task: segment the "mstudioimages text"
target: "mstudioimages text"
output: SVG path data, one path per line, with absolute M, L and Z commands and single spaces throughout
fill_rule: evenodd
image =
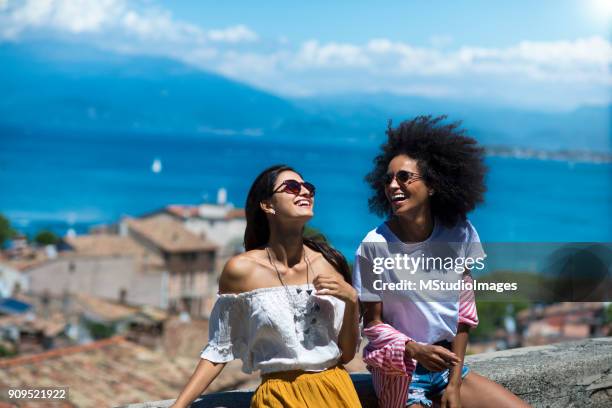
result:
M 483 257 L 433 257 L 422 254 L 419 256 L 410 256 L 407 254 L 397 254 L 392 257 L 374 257 L 372 260 L 373 265 L 372 272 L 376 274 L 381 274 L 386 270 L 392 269 L 398 271 L 402 270 L 414 275 L 418 270 L 427 271 L 438 270 L 453 271 L 459 274 L 463 273 L 467 270 L 483 270 L 485 266 Z
M 387 290 L 396 291 L 471 291 L 479 292 L 486 291 L 501 293 L 515 291 L 519 290 L 517 282 L 480 282 L 476 280 L 470 281 L 465 281 L 461 280 L 454 282 L 448 282 L 436 279 L 418 280 L 419 281 L 402 280 L 395 282 L 384 282 L 381 280 L 373 280 L 373 288 L 377 291 L 383 291 Z

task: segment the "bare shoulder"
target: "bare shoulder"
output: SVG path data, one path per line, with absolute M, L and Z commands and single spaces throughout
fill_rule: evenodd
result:
M 251 251 L 231 257 L 226 263 L 221 274 L 219 281 L 219 293 L 238 293 L 250 290 L 249 283 L 253 274 L 258 267 L 258 263 L 248 254 Z

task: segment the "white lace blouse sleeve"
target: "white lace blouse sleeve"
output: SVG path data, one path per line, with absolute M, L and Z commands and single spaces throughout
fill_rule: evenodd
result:
M 239 295 L 227 294 L 221 294 L 214 305 L 209 320 L 209 338 L 208 343 L 202 351 L 200 357 L 215 363 L 223 363 L 242 358 L 247 347 L 247 342 L 249 326 L 249 299 Z

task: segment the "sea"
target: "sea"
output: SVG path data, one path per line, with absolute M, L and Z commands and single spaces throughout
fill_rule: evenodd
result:
M 310 224 L 324 233 L 335 247 L 351 257 L 364 235 L 383 221 L 368 211 L 367 200 L 371 193 L 364 179 L 379 148 L 379 143 L 365 143 L 349 139 L 309 140 L 294 136 L 290 137 L 186 135 L 165 134 L 49 132 L 2 131 L 0 135 L 0 213 L 8 217 L 14 228 L 30 235 L 41 229 L 49 229 L 63 236 L 70 229 L 83 234 L 93 225 L 116 222 L 123 215 L 137 216 L 173 204 L 193 204 L 216 201 L 219 188 L 227 189 L 228 202 L 243 208 L 249 186 L 260 171 L 273 164 L 286 163 L 298 169 L 305 179 L 316 185 L 315 215 Z M 486 202 L 469 215 L 483 241 L 496 242 L 612 242 L 612 163 L 536 158 L 487 156 L 488 168 Z

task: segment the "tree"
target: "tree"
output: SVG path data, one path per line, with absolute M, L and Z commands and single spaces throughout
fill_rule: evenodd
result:
M 610 304 L 608 304 L 604 311 L 604 323 L 608 324 L 612 324 L 612 303 Z
M 4 243 L 5 241 L 14 237 L 16 233 L 16 231 L 11 228 L 9 220 L 4 216 L 0 213 L 0 248 Z
M 39 232 L 38 233 L 34 239 L 36 243 L 43 245 L 52 245 L 56 244 L 59 240 L 58 236 L 52 232 L 47 230 L 43 230 Z

